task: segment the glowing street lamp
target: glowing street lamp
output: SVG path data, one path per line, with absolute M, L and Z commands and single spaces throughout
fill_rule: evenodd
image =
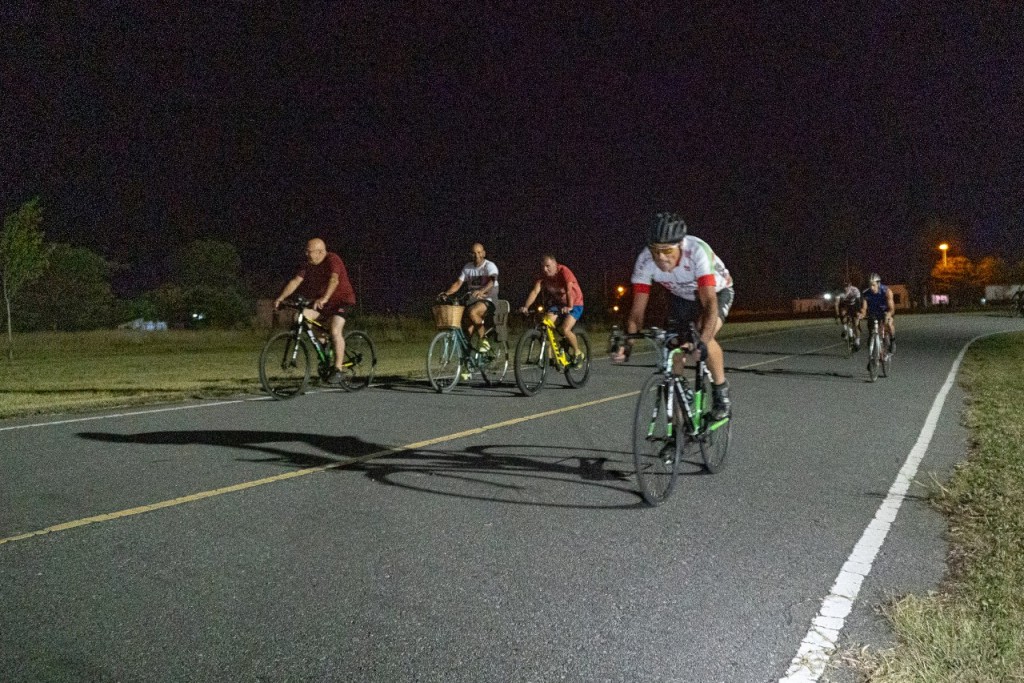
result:
M 942 252 L 943 262 L 943 267 L 946 267 L 947 263 L 947 253 L 950 246 L 946 243 L 941 243 L 937 248 Z

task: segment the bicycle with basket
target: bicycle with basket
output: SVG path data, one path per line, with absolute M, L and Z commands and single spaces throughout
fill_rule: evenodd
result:
M 427 356 L 427 374 L 431 387 L 440 394 L 450 392 L 468 374 L 479 373 L 485 385 L 492 386 L 500 384 L 507 374 L 509 362 L 508 327 L 509 301 L 496 299 L 493 320 L 488 320 L 484 337 L 488 343 L 488 348 L 480 350 L 473 347 L 462 328 L 462 317 L 468 302 L 468 294 L 459 296 L 440 296 L 432 311 L 437 332 L 429 345 Z

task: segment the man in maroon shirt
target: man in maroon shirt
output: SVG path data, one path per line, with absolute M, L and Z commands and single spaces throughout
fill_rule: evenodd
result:
M 301 266 L 297 273 L 285 286 L 273 303 L 276 310 L 282 301 L 293 293 L 313 300 L 313 307 L 304 309 L 304 316 L 315 321 L 325 315 L 329 319 L 329 328 L 335 351 L 335 369 L 327 380 L 333 384 L 341 383 L 345 345 L 343 333 L 346 310 L 355 304 L 355 295 L 342 260 L 336 253 L 328 252 L 324 241 L 318 237 L 307 242 L 306 251 L 307 262 Z

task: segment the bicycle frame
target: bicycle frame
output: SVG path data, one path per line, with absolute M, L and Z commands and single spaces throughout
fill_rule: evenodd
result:
M 698 359 L 694 371 L 694 385 L 695 389 L 691 389 L 686 377 L 673 373 L 673 365 L 676 354 L 685 352 L 682 348 L 668 349 L 668 344 L 680 335 L 653 328 L 651 337 L 659 356 L 656 372 L 664 374 L 664 382 L 672 388 L 668 395 L 666 408 L 670 419 L 668 428 L 671 436 L 677 422 L 676 404 L 680 403 L 685 411 L 689 428 L 685 430 L 689 436 L 698 436 L 705 428 L 704 409 L 709 398 L 703 381 L 704 377 L 710 378 L 710 371 L 704 359 Z M 725 418 L 706 426 L 707 431 L 713 431 L 727 422 L 729 418 Z M 653 430 L 653 423 L 649 429 Z
M 549 316 L 545 315 L 541 319 L 537 326 L 537 328 L 542 330 L 546 335 L 548 347 L 544 349 L 554 361 L 558 370 L 562 371 L 571 364 L 565 350 L 558 342 L 558 338 L 557 329 L 553 320 Z
M 323 378 L 332 371 L 335 351 L 330 330 L 317 320 L 311 319 L 306 317 L 302 308 L 296 308 L 297 312 L 296 321 L 293 326 L 297 339 L 305 336 L 311 343 L 317 355 L 319 373 Z M 343 367 L 351 367 L 354 363 L 346 359 L 343 363 Z M 327 341 L 321 342 L 318 335 L 323 335 Z

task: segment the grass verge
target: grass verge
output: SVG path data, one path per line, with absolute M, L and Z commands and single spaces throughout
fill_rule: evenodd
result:
M 963 365 L 962 381 L 970 396 L 967 420 L 972 439 L 971 453 L 946 485 L 934 489 L 931 500 L 948 518 L 952 546 L 949 576 L 940 591 L 924 596 L 910 595 L 882 608 L 894 629 L 897 641 L 895 649 L 867 654 L 858 667 L 874 683 L 926 682 L 931 683 L 1001 683 L 1024 680 L 1024 334 L 1003 335 L 978 342 L 970 350 Z
M 261 393 L 256 370 L 259 353 L 270 333 L 266 331 L 241 330 L 237 331 L 170 331 L 166 332 L 98 331 L 75 333 L 34 333 L 15 336 L 13 364 L 0 357 L 0 418 L 47 413 L 75 412 L 116 407 Z M 426 321 L 405 317 L 366 316 L 354 321 L 354 326 L 368 331 L 377 345 L 379 362 L 376 374 L 377 379 L 422 378 L 425 374 L 426 351 L 436 330 Z M 725 339 L 807 325 L 822 325 L 821 319 L 728 324 L 719 336 Z M 594 354 L 603 354 L 608 329 L 589 327 Z M 510 338 L 511 352 L 521 329 L 513 329 Z

